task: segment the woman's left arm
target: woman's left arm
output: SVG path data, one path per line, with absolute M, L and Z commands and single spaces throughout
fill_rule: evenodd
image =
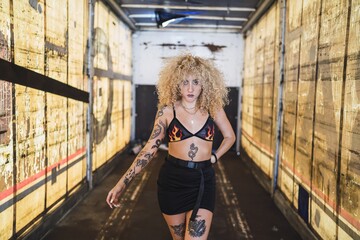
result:
M 231 147 L 234 143 L 236 138 L 235 134 L 229 121 L 223 108 L 217 112 L 215 116 L 214 121 L 221 132 L 224 138 L 219 147 L 216 151 L 215 153 L 217 158 L 218 159 L 226 153 Z

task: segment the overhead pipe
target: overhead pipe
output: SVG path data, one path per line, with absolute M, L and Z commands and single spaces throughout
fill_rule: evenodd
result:
M 86 178 L 88 183 L 89 189 L 93 188 L 92 162 L 93 137 L 93 123 L 92 119 L 93 113 L 93 58 L 93 49 L 94 27 L 94 10 L 95 0 L 88 0 L 89 14 L 88 22 L 89 24 L 88 32 L 87 49 L 87 61 L 86 72 L 88 80 L 89 102 L 87 112 L 87 119 L 86 130 L 87 128 L 86 137 L 87 142 L 86 153 Z
M 271 6 L 275 1 L 276 0 L 264 0 L 266 1 L 262 1 L 261 5 L 260 5 L 249 19 L 245 25 L 243 27 L 241 33 L 245 33 L 248 30 L 256 23 L 257 23 L 258 19 L 260 19 L 263 15 Z
M 137 28 L 130 18 L 126 15 L 119 5 L 118 3 L 117 3 L 113 0 L 103 0 L 104 2 L 108 4 L 113 11 L 119 16 L 132 31 L 136 31 L 137 29 Z
M 274 161 L 273 169 L 272 188 L 271 195 L 273 198 L 277 187 L 278 174 L 279 168 L 280 151 L 281 137 L 281 131 L 283 123 L 282 119 L 283 113 L 283 94 L 284 76 L 285 68 L 284 70 L 285 56 L 285 42 L 286 20 L 286 0 L 282 0 L 282 11 L 281 22 L 282 20 L 281 29 L 281 41 L 280 64 L 280 79 L 278 89 L 278 101 L 277 103 L 278 107 L 277 116 L 276 139 L 276 149 Z

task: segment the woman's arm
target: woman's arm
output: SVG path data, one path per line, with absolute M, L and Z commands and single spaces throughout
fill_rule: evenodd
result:
M 139 174 L 147 165 L 151 161 L 153 157 L 156 153 L 165 136 L 166 126 L 167 123 L 166 118 L 164 115 L 164 109 L 160 109 L 157 113 L 155 120 L 153 129 L 150 137 L 146 144 L 134 160 L 132 164 L 129 168 L 113 188 L 109 192 L 107 196 L 106 201 L 110 208 L 116 207 L 120 206 L 119 205 L 118 199 L 124 190 L 135 176 Z
M 214 121 L 223 135 L 223 140 L 218 148 L 215 153 L 217 158 L 218 159 L 226 153 L 231 147 L 234 144 L 235 140 L 235 134 L 229 121 L 224 110 L 222 109 L 217 112 L 215 116 Z

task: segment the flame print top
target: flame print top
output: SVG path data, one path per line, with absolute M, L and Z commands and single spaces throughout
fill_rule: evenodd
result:
M 187 130 L 185 126 L 176 118 L 175 107 L 174 110 L 174 117 L 170 123 L 167 132 L 169 140 L 169 142 L 177 142 L 194 136 L 207 141 L 213 141 L 214 135 L 214 122 L 210 116 L 209 114 L 209 116 L 202 128 L 194 134 Z

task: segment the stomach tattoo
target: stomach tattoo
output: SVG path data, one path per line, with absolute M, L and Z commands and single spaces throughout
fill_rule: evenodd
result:
M 195 157 L 198 150 L 198 146 L 197 148 L 193 142 L 190 146 L 190 151 L 189 149 L 188 155 L 191 159 L 192 162 Z

